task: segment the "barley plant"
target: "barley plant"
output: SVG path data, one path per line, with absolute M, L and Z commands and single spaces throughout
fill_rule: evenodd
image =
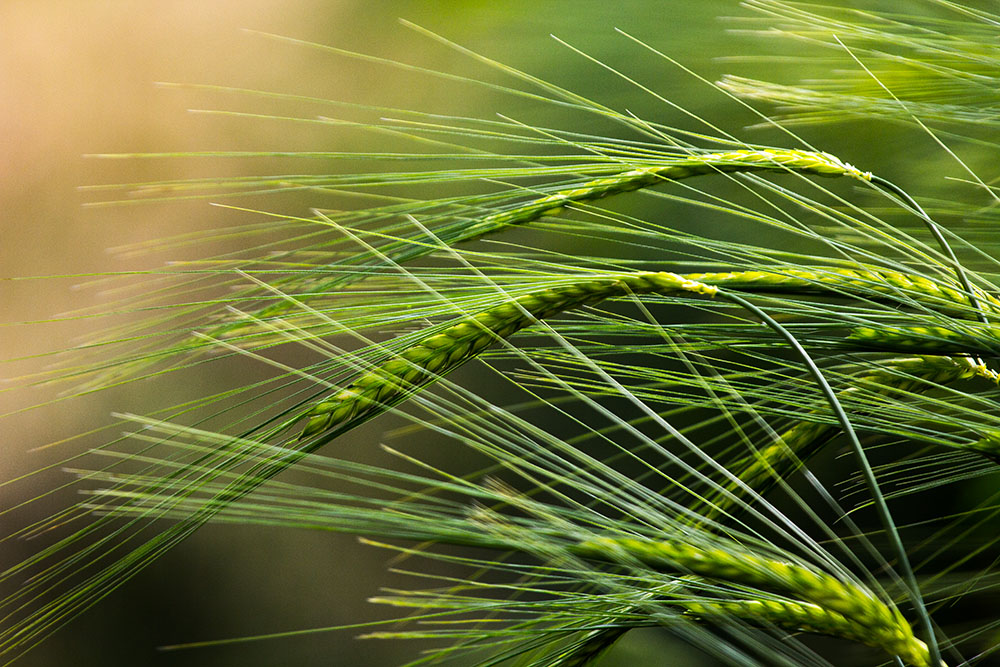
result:
M 359 149 L 106 155 L 101 160 L 284 160 L 295 168 L 271 175 L 162 179 L 87 186 L 90 203 L 128 207 L 138 219 L 152 202 L 216 202 L 240 217 L 240 227 L 196 232 L 161 243 L 179 256 L 165 268 L 93 277 L 111 301 L 72 318 L 123 320 L 70 350 L 57 351 L 25 384 L 56 384 L 65 393 L 37 410 L 56 412 L 94 392 L 161 383 L 203 366 L 232 376 L 228 390 L 167 395 L 155 414 L 120 414 L 104 429 L 61 439 L 59 462 L 6 485 L 52 484 L 4 514 L 40 505 L 46 512 L 7 532 L 5 543 L 30 537 L 28 556 L 5 564 L 0 649 L 7 665 L 101 613 L 160 568 L 161 556 L 207 533 L 257 526 L 265 541 L 308 531 L 356 535 L 369 553 L 391 552 L 392 580 L 365 593 L 388 611 L 373 620 L 243 632 L 182 638 L 167 656 L 258 665 L 251 655 L 225 652 L 260 642 L 312 642 L 327 634 L 391 640 L 416 664 L 573 666 L 611 664 L 854 665 L 998 665 L 996 464 L 1000 461 L 1000 298 L 996 297 L 997 111 L 1000 106 L 1000 15 L 974 3 L 930 0 L 822 4 L 751 0 L 722 12 L 718 34 L 739 36 L 757 50 L 732 53 L 716 42 L 717 66 L 772 75 L 704 77 L 663 40 L 607 27 L 616 49 L 593 56 L 586 44 L 558 39 L 551 47 L 606 83 L 607 98 L 562 85 L 546 71 L 529 72 L 412 23 L 404 28 L 463 65 L 456 71 L 272 35 L 252 35 L 264 49 L 295 49 L 315 59 L 343 59 L 413 78 L 443 95 L 488 97 L 495 113 L 449 114 L 372 99 L 366 104 L 291 93 L 184 84 L 218 100 L 216 116 L 345 135 Z M 678 102 L 656 73 L 686 77 L 712 107 Z M 323 566 L 348 577 L 363 564 L 330 551 Z M 221 238 L 231 243 L 223 254 L 205 257 L 196 250 Z M 289 606 L 315 592 L 287 590 Z

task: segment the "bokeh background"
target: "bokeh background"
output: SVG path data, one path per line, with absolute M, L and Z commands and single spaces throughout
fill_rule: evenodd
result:
M 612 30 L 616 27 L 632 32 L 710 80 L 730 71 L 752 76 L 775 75 L 775 66 L 717 60 L 722 56 L 781 52 L 783 45 L 728 31 L 723 16 L 747 14 L 733 0 L 650 2 L 427 1 L 181 0 L 170 2 L 0 1 L 0 278 L 0 295 L 4 325 L 0 330 L 4 379 L 1 412 L 11 412 L 0 429 L 0 480 L 11 480 L 48 466 L 47 472 L 0 487 L 0 506 L 10 509 L 66 480 L 58 462 L 106 437 L 97 434 L 38 449 L 107 423 L 112 412 L 145 412 L 266 375 L 268 368 L 240 362 L 179 375 L 173 383 L 142 383 L 61 402 L 66 386 L 28 386 L 50 361 L 46 353 L 79 344 L 86 336 L 129 317 L 59 320 L 60 314 L 105 303 L 114 296 L 87 273 L 148 269 L 177 258 L 223 251 L 232 240 L 207 248 L 124 250 L 159 238 L 248 222 L 247 214 L 210 206 L 210 200 L 91 207 L 100 197 L 79 186 L 213 175 L 252 175 L 285 169 L 279 160 L 112 160 L 85 156 L 98 153 L 227 150 L 389 150 L 392 143 L 364 142 L 328 127 L 194 113 L 190 109 L 271 110 L 270 102 L 193 89 L 154 85 L 158 82 L 235 86 L 377 105 L 489 117 L 496 113 L 530 112 L 532 123 L 557 122 L 554 110 L 525 108 L 485 89 L 470 89 L 265 38 L 252 30 L 278 34 L 499 82 L 503 77 L 399 24 L 403 17 L 503 62 L 639 115 L 681 125 L 690 122 L 668 106 L 605 73 L 548 37 L 552 33 L 630 72 L 671 100 L 736 132 L 754 118 L 686 72 L 639 49 Z M 156 648 L 166 645 L 362 622 L 390 613 L 364 602 L 382 586 L 405 585 L 386 571 L 393 555 L 360 545 L 348 537 L 226 526 L 200 532 L 18 663 L 24 665 L 378 665 L 403 663 L 418 647 L 411 643 L 354 639 L 352 630 L 167 653 Z M 714 664 L 661 632 L 631 633 L 602 664 Z M 848 136 L 826 127 L 806 131 L 813 143 L 872 168 L 899 139 L 882 127 L 875 142 L 862 125 Z M 65 505 L 66 497 L 59 494 L 0 516 L 4 535 Z M 301 196 L 238 203 L 289 212 L 305 213 L 316 200 Z M 6 541 L 0 547 L 6 565 L 34 551 L 36 541 Z M 303 106 L 304 117 L 341 113 Z M 765 130 L 746 137 L 765 144 L 771 136 Z M 934 152 L 933 146 L 908 146 L 917 155 Z M 916 170 L 896 176 L 902 181 L 922 178 Z M 379 438 L 371 429 L 356 439 Z

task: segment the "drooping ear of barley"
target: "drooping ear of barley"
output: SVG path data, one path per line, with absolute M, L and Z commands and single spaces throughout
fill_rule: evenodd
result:
M 1000 350 L 1000 326 L 992 324 L 984 325 L 979 323 L 963 322 L 951 327 L 929 325 L 862 327 L 852 329 L 847 340 L 869 349 L 886 351 L 927 355 L 968 355 L 976 357 L 985 356 L 996 356 Z
M 645 539 L 612 537 L 587 540 L 570 547 L 570 552 L 585 558 L 627 563 L 633 560 L 654 568 L 678 569 L 698 576 L 735 582 L 757 587 L 771 588 L 812 603 L 824 611 L 841 615 L 854 627 L 849 636 L 866 627 L 869 631 L 868 643 L 880 644 L 891 654 L 898 655 L 910 664 L 929 667 L 931 663 L 926 645 L 915 638 L 909 625 L 896 609 L 885 604 L 870 593 L 842 580 L 798 565 L 767 559 L 726 549 L 703 549 L 686 544 Z M 839 628 L 832 625 L 827 628 L 833 632 Z
M 512 226 L 527 224 L 546 216 L 556 215 L 572 204 L 580 204 L 665 183 L 703 175 L 753 172 L 758 171 L 794 172 L 831 177 L 848 177 L 870 182 L 872 174 L 864 172 L 828 153 L 802 150 L 774 148 L 757 148 L 701 153 L 663 158 L 654 163 L 626 169 L 617 174 L 588 181 L 480 218 L 433 231 L 441 242 L 450 246 L 501 231 Z M 397 241 L 380 248 L 380 253 L 399 264 L 410 262 L 432 252 L 433 247 L 426 244 Z M 310 289 L 310 294 L 329 294 L 363 277 L 360 272 L 318 283 Z M 288 302 L 279 302 L 259 310 L 255 315 L 261 319 L 277 317 L 296 307 Z M 246 323 L 234 322 L 210 331 L 210 337 L 231 336 Z M 308 301 L 310 295 L 301 295 L 301 299 Z
M 631 292 L 635 294 L 655 293 L 665 295 L 688 293 L 713 295 L 718 289 L 752 292 L 829 292 L 860 295 L 883 294 L 904 299 L 926 299 L 928 307 L 948 310 L 968 305 L 968 298 L 952 287 L 898 271 L 835 269 L 789 269 L 783 272 L 759 271 L 683 274 L 638 272 L 604 277 L 588 277 L 556 287 L 530 293 L 475 314 L 420 342 L 356 380 L 349 386 L 313 407 L 307 415 L 308 423 L 302 435 L 307 437 L 335 428 L 362 416 L 367 412 L 391 403 L 409 390 L 451 370 L 478 354 L 496 340 L 504 338 L 534 322 L 577 307 Z M 984 292 L 977 295 L 982 303 L 1000 306 L 991 296 Z
M 584 278 L 526 294 L 468 317 L 425 339 L 355 381 L 348 387 L 313 407 L 306 416 L 307 423 L 302 433 L 302 439 L 322 433 L 364 416 L 366 412 L 390 404 L 414 388 L 450 371 L 477 355 L 490 345 L 536 322 L 577 307 L 594 303 L 613 296 L 653 293 L 668 295 L 687 293 L 712 296 L 718 291 L 716 287 L 667 272 L 639 272 Z
M 616 175 L 591 181 L 574 188 L 556 192 L 514 209 L 489 216 L 467 228 L 453 243 L 469 240 L 515 225 L 528 223 L 547 215 L 558 213 L 571 204 L 588 202 L 609 196 L 633 191 L 660 183 L 714 173 L 752 172 L 761 170 L 799 172 L 831 177 L 846 176 L 870 182 L 871 176 L 827 153 L 789 149 L 757 149 L 695 154 L 687 158 L 675 158 L 662 165 L 644 166 L 624 171 Z
M 691 615 L 704 620 L 731 624 L 734 619 L 761 626 L 782 628 L 792 632 L 805 632 L 830 636 L 854 641 L 883 650 L 891 656 L 899 656 L 906 664 L 930 666 L 931 662 L 926 644 L 920 640 L 900 634 L 898 628 L 888 628 L 862 623 L 837 612 L 812 603 L 777 598 L 771 599 L 702 601 L 678 603 Z

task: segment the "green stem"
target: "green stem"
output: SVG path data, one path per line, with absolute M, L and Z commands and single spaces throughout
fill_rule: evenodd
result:
M 877 480 L 858 437 L 849 418 L 832 388 L 821 371 L 798 341 L 785 329 L 765 313 L 740 297 L 728 294 L 727 298 L 756 313 L 769 326 L 780 334 L 804 361 L 810 373 L 819 385 L 830 407 L 854 451 L 874 504 L 883 526 L 895 551 L 903 577 L 910 589 L 910 597 L 923 627 L 931 659 L 930 664 L 936 666 L 942 664 L 940 653 L 933 627 L 906 551 Z

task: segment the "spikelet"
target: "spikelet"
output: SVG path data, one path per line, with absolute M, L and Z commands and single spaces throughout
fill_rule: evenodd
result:
M 790 631 L 822 634 L 854 641 L 884 650 L 891 655 L 897 655 L 908 664 L 920 667 L 930 667 L 930 657 L 926 644 L 907 633 L 900 634 L 896 628 L 886 628 L 860 623 L 844 615 L 811 603 L 781 599 L 764 600 L 731 600 L 687 602 L 681 604 L 688 614 L 703 620 L 719 620 L 730 621 L 734 618 L 756 625 L 781 627 Z
M 680 571 L 711 579 L 775 590 L 812 603 L 825 612 L 837 614 L 855 624 L 868 627 L 871 637 L 878 636 L 887 650 L 914 665 L 931 667 L 926 645 L 914 636 L 911 628 L 896 608 L 878 599 L 870 592 L 851 582 L 796 564 L 771 559 L 727 545 L 723 547 L 706 548 L 674 541 L 616 537 L 590 538 L 577 544 L 569 549 L 579 557 L 623 563 L 637 562 L 644 566 L 671 571 Z

